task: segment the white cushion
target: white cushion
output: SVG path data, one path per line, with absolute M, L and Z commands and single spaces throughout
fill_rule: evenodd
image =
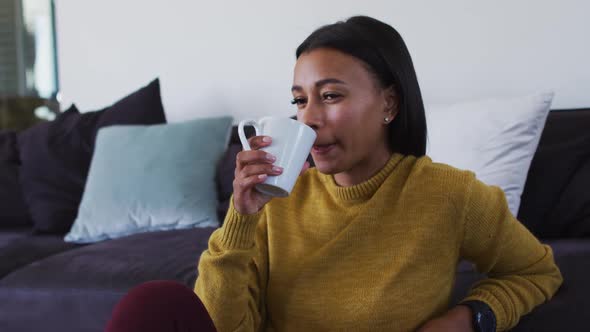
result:
M 505 192 L 510 210 L 516 217 L 520 205 L 520 201 L 530 164 L 537 147 L 550 108 L 554 93 L 549 91 L 517 98 L 480 100 L 447 105 L 434 105 L 426 108 L 426 115 L 428 130 L 427 154 L 433 161 L 447 164 L 459 168 L 473 171 L 480 180 L 487 184 L 499 186 Z

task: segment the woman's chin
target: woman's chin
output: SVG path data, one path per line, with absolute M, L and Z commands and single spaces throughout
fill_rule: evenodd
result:
M 321 173 L 326 174 L 335 174 L 339 172 L 338 168 L 337 167 L 337 163 L 332 160 L 320 159 L 319 160 L 315 158 L 314 159 L 315 168 Z

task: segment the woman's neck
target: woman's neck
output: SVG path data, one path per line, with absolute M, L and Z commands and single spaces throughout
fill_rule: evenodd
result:
M 382 169 L 388 162 L 392 155 L 391 151 L 388 150 L 384 153 L 372 153 L 372 156 L 360 161 L 349 170 L 340 173 L 334 174 L 334 180 L 340 187 L 347 187 L 356 185 L 368 180 Z

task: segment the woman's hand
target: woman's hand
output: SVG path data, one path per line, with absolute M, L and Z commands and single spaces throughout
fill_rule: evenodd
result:
M 272 139 L 267 136 L 255 136 L 248 140 L 252 150 L 246 151 L 242 151 L 237 154 L 236 161 L 235 177 L 233 183 L 233 200 L 236 211 L 242 214 L 253 214 L 259 211 L 272 197 L 261 193 L 255 190 L 254 185 L 261 183 L 270 175 L 278 175 L 282 174 L 282 168 L 275 168 L 273 164 L 276 160 L 275 157 L 268 153 L 258 149 L 271 145 Z M 301 174 L 309 168 L 309 163 L 306 161 L 302 169 Z
M 442 316 L 429 321 L 417 330 L 417 332 L 473 332 L 471 309 L 464 305 L 457 305 Z

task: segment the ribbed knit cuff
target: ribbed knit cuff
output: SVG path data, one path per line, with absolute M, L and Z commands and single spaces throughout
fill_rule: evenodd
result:
M 258 212 L 254 214 L 244 215 L 235 210 L 233 202 L 233 195 L 231 196 L 228 212 L 224 221 L 221 242 L 226 249 L 248 249 L 254 246 L 255 240 L 256 229 L 258 222 L 262 217 L 264 210 L 263 208 Z
M 503 307 L 496 297 L 485 291 L 476 289 L 472 290 L 466 298 L 462 299 L 460 303 L 468 301 L 475 300 L 483 302 L 487 304 L 492 310 L 496 318 L 496 331 L 504 331 L 508 329 L 506 317 L 504 316 L 504 312 Z

